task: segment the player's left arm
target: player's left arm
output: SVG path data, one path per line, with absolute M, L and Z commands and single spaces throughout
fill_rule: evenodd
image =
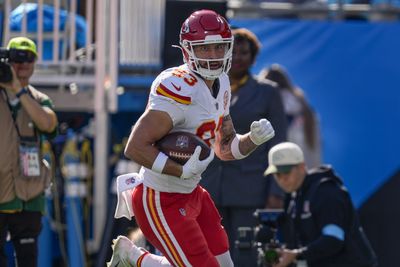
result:
M 223 118 L 222 124 L 216 136 L 216 140 L 214 146 L 215 152 L 218 157 L 222 160 L 232 160 L 241 159 L 246 157 L 260 145 L 270 139 L 274 136 L 274 130 L 272 126 L 267 119 L 263 119 L 253 122 L 250 128 L 250 132 L 243 135 L 237 134 L 234 128 L 234 126 L 230 115 L 228 115 Z

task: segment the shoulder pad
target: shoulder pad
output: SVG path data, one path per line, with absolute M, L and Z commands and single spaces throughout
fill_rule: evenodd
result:
M 163 96 L 169 98 L 177 102 L 182 104 L 189 105 L 192 103 L 192 96 L 198 83 L 198 78 L 189 72 L 183 69 L 179 68 L 172 68 L 162 73 L 157 86 L 155 89 L 155 94 Z

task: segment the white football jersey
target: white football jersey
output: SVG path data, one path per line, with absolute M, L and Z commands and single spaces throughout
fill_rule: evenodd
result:
M 147 109 L 158 110 L 167 112 L 170 116 L 173 122 L 173 128 L 172 132 L 179 131 L 184 131 L 193 133 L 200 137 L 212 147 L 217 131 L 221 126 L 223 118 L 229 114 L 229 106 L 231 94 L 230 89 L 229 77 L 224 73 L 219 77 L 219 92 L 215 98 L 205 83 L 201 78 L 190 71 L 186 64 L 177 67 L 171 68 L 164 71 L 155 79 L 152 85 Z M 202 177 L 194 177 L 191 179 L 184 180 L 177 177 L 161 174 L 153 171 L 147 168 L 142 167 L 141 173 L 144 175 L 144 184 L 158 191 L 167 192 L 188 193 L 192 192 L 199 182 Z

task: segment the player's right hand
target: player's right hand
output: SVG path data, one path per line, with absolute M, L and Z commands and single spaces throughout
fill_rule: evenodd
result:
M 214 151 L 215 150 L 211 149 L 210 154 L 206 159 L 202 160 L 199 159 L 199 158 L 201 151 L 201 147 L 197 145 L 194 152 L 187 162 L 182 166 L 182 174 L 180 178 L 183 179 L 188 179 L 198 177 L 204 172 L 211 161 L 213 160 L 214 156 Z

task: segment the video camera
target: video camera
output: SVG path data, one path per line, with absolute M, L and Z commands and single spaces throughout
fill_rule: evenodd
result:
M 282 247 L 277 236 L 278 228 L 284 217 L 284 209 L 258 209 L 254 212 L 254 216 L 258 219 L 259 225 L 253 229 L 249 227 L 238 227 L 238 240 L 235 241 L 236 246 L 239 250 L 248 249 L 255 250 L 257 257 L 257 265 L 260 267 L 268 267 L 279 261 L 279 255 L 277 249 Z
M 12 74 L 11 67 L 8 62 L 10 57 L 9 54 L 9 50 L 8 50 L 4 48 L 0 48 L 0 82 L 3 83 L 7 83 L 11 81 L 12 81 L 13 77 Z
M 255 217 L 257 217 L 260 224 L 255 228 L 255 239 L 257 247 L 258 255 L 258 262 L 260 266 L 269 266 L 279 262 L 279 255 L 277 249 L 281 248 L 282 246 L 279 241 L 277 236 L 278 228 L 280 224 L 283 219 L 284 209 L 257 209 L 254 214 Z
M 34 62 L 35 58 L 35 54 L 28 50 L 16 49 L 15 48 L 9 49 L 3 47 L 1 48 L 0 49 L 0 82 L 3 83 L 7 83 L 11 81 L 12 81 L 13 77 L 11 67 L 9 63 L 11 62 L 20 63 L 28 62 L 30 63 Z

